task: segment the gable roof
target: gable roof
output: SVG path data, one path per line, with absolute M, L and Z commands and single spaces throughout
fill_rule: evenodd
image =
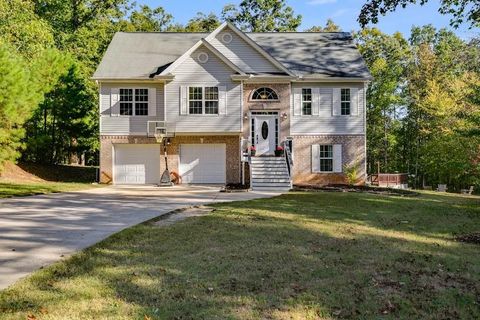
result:
M 290 33 L 244 33 L 247 37 L 254 41 L 257 45 L 292 74 L 306 78 L 310 76 L 322 79 L 349 78 L 370 79 L 369 72 L 349 33 L 323 33 L 294 32 Z M 106 52 L 93 77 L 95 79 L 148 79 L 164 71 L 179 58 L 200 41 L 210 35 L 209 33 L 171 33 L 167 32 L 151 33 L 140 32 L 136 33 L 118 32 L 113 38 Z
M 179 57 L 175 61 L 164 68 L 164 66 L 158 68 L 157 72 L 153 75 L 165 75 L 171 73 L 175 68 L 183 63 L 186 58 L 187 58 L 194 52 L 202 46 L 203 46 L 215 55 L 227 65 L 232 69 L 239 74 L 244 75 L 244 72 L 240 69 L 223 55 L 213 46 L 205 39 L 201 38 L 200 40 L 195 43 L 195 44 Z M 151 73 L 150 77 L 152 77 Z
M 243 32 L 236 27 L 236 26 L 229 22 L 225 22 L 207 36 L 206 40 L 209 41 L 213 38 L 224 29 L 228 29 L 232 31 L 241 38 L 249 45 L 277 68 L 282 72 L 284 72 L 289 75 L 294 75 L 290 71 L 277 60 L 273 56 L 260 46 Z

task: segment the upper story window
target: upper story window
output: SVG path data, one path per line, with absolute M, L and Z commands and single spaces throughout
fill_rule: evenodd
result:
M 219 98 L 218 87 L 189 87 L 188 98 L 189 114 L 218 114 L 219 106 Z
M 276 92 L 272 89 L 267 87 L 264 87 L 257 89 L 253 92 L 252 96 L 252 100 L 278 100 L 278 96 Z
M 312 89 L 310 88 L 303 88 L 302 91 L 302 115 L 312 115 Z
M 350 115 L 351 113 L 351 90 L 347 88 L 343 88 L 342 90 L 341 88 L 341 115 Z
M 133 116 L 148 116 L 148 89 L 144 88 L 135 89 L 125 88 L 119 89 L 120 99 L 120 115 Z

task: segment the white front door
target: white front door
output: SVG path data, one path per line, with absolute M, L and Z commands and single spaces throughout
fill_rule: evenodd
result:
M 275 122 L 275 116 L 266 116 L 260 115 L 255 117 L 255 138 L 256 154 L 257 156 L 266 155 L 273 155 L 275 150 L 276 141 L 275 131 L 276 133 Z

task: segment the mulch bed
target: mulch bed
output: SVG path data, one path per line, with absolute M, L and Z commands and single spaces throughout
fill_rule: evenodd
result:
M 407 196 L 417 196 L 420 194 L 414 191 L 402 189 L 397 189 L 377 187 L 367 186 L 355 186 L 338 184 L 325 186 L 305 184 L 301 184 L 295 185 L 293 191 L 316 191 L 339 192 L 364 192 L 369 193 L 386 195 Z
M 469 243 L 474 244 L 480 244 L 480 232 L 475 232 L 477 233 L 472 233 L 463 235 L 459 235 L 455 236 L 455 240 L 459 242 Z

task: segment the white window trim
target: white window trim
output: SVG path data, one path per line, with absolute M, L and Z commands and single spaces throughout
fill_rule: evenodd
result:
M 301 116 L 304 117 L 312 117 L 313 115 L 313 98 L 314 92 L 313 88 L 309 87 L 302 87 L 300 90 L 300 98 Z M 311 100 L 309 101 L 304 101 L 303 98 L 303 90 L 305 89 L 310 89 L 311 93 L 310 92 L 311 98 Z M 305 102 L 310 102 L 311 106 L 311 112 L 308 116 L 308 114 L 304 114 L 303 103 Z
M 319 144 L 319 169 L 321 169 L 317 172 L 322 173 L 333 173 L 335 172 L 334 167 L 334 160 L 335 162 L 334 155 L 334 145 L 332 144 Z M 332 161 L 332 170 L 330 171 L 322 171 L 321 168 L 321 160 L 323 159 L 331 159 Z M 321 146 L 331 146 L 332 152 L 332 157 L 321 157 Z
M 119 102 L 118 111 L 118 116 L 121 117 L 146 117 L 150 116 L 149 113 L 150 105 L 149 92 L 150 88 L 146 87 L 119 87 L 118 90 L 118 104 Z M 143 89 L 147 90 L 147 102 L 146 100 L 147 106 L 147 115 L 136 115 L 136 111 L 135 104 L 136 103 L 135 96 L 135 90 L 138 89 Z M 123 89 L 132 90 L 132 99 L 131 104 L 132 102 L 132 115 L 122 115 L 120 112 L 121 109 L 120 104 L 123 102 L 127 102 L 125 101 L 121 101 L 121 97 L 120 90 L 122 90 Z M 145 103 L 145 101 L 139 101 L 139 103 Z
M 211 116 L 215 117 L 220 115 L 220 87 L 217 85 L 190 85 L 192 86 L 187 86 L 187 115 L 192 116 Z M 201 98 L 202 106 L 202 112 L 203 113 L 199 114 L 190 113 L 190 88 L 192 88 L 197 87 L 202 88 L 202 100 Z M 206 104 L 204 103 L 207 101 L 217 101 L 218 105 L 217 113 L 215 114 L 206 114 L 205 111 Z M 209 100 L 205 99 L 205 88 L 207 88 L 208 87 L 216 87 L 217 89 L 218 97 L 217 95 L 217 100 Z M 191 100 L 194 101 L 201 101 L 199 100 Z
M 352 89 L 343 87 L 344 88 L 340 88 L 340 105 L 339 116 L 346 117 L 354 116 L 352 114 Z M 349 114 L 342 114 L 342 103 L 346 103 L 344 102 L 348 102 L 350 107 L 349 108 Z M 349 100 L 342 100 L 342 90 L 344 90 L 347 89 L 349 90 Z

